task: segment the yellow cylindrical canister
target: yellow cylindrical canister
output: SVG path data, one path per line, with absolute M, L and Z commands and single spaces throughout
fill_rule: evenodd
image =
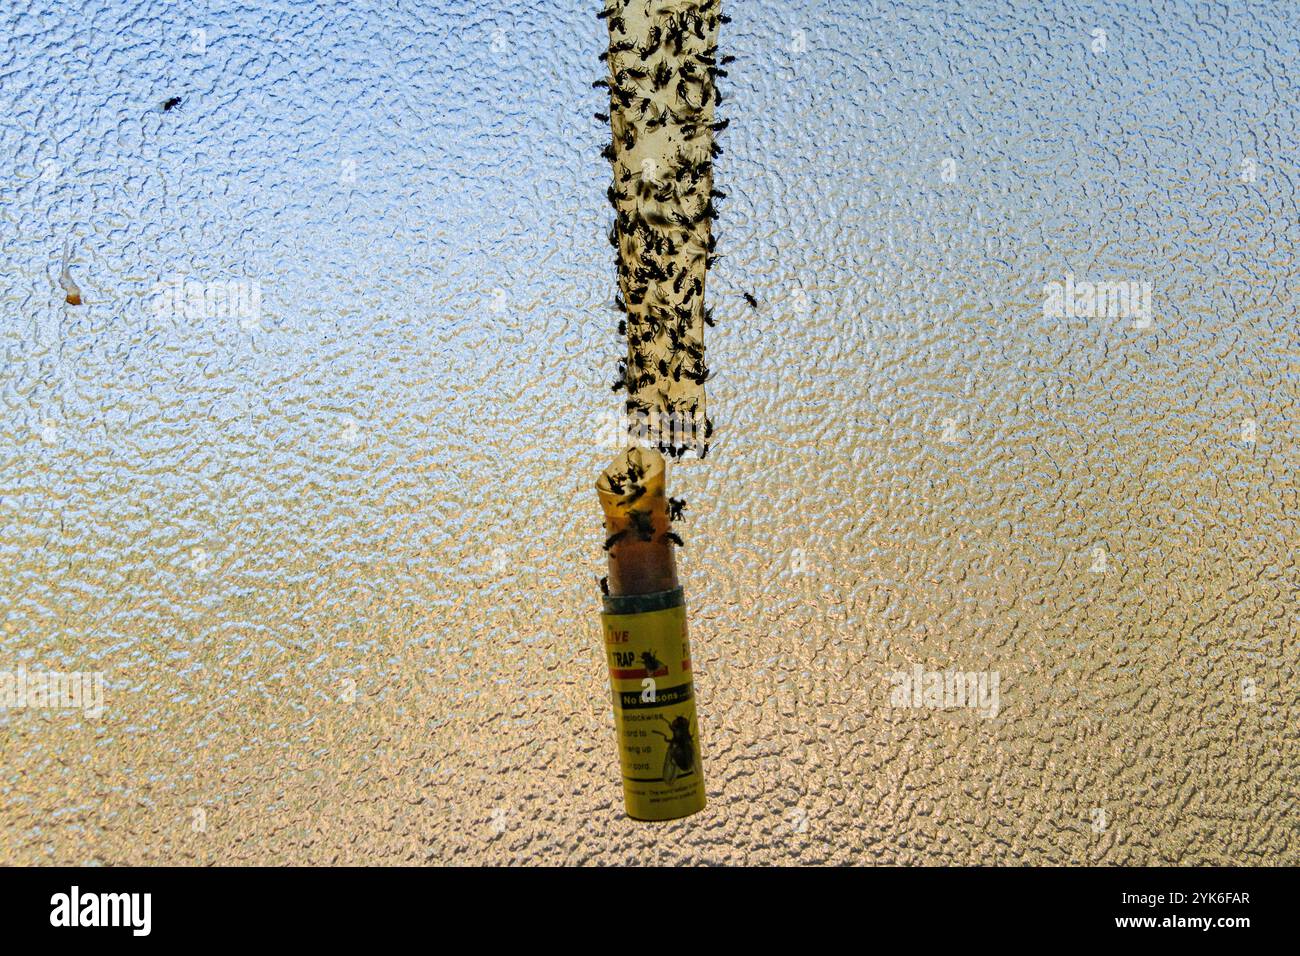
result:
M 605 596 L 602 623 L 627 813 L 635 819 L 657 821 L 673 819 L 695 813 L 706 805 L 683 591 L 679 588 L 645 595 Z

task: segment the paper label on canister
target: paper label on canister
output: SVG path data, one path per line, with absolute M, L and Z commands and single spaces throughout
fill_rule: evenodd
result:
M 641 820 L 668 820 L 693 813 L 705 807 L 705 796 L 684 604 L 673 607 L 638 613 L 602 615 L 603 628 L 627 813 Z

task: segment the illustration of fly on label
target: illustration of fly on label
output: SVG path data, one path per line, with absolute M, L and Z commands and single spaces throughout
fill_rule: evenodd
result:
M 663 763 L 663 779 L 665 783 L 673 783 L 679 774 L 693 772 L 694 764 L 695 743 L 689 722 L 685 716 L 677 716 L 670 722 L 660 714 L 660 719 L 670 724 L 671 736 L 658 730 L 654 732 L 664 737 L 667 747 Z

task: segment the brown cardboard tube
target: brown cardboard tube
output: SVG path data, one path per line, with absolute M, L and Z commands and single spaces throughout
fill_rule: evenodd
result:
M 612 595 L 639 595 L 673 590 L 679 586 L 665 488 L 666 462 L 656 450 L 633 447 L 620 454 L 598 480 L 596 486 L 604 513 L 608 550 L 609 588 Z

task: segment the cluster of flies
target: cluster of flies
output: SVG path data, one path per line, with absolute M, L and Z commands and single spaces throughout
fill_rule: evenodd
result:
M 665 5 L 650 15 L 649 31 L 631 39 L 624 18 L 630 6 L 647 0 L 610 0 L 598 17 L 608 22 L 609 48 L 600 58 L 608 64 L 609 76 L 592 84 L 609 91 L 611 112 L 594 114 L 598 121 L 611 124 L 612 139 L 601 151 L 613 166 L 613 182 L 607 194 L 616 216 L 608 238 L 615 249 L 620 293 L 615 298 L 619 334 L 627 339 L 627 358 L 620 361 L 613 391 L 626 390 L 628 415 L 648 418 L 652 410 L 669 416 L 668 420 L 698 422 L 700 388 L 675 390 L 671 383 L 702 385 L 711 376 L 704 359 L 703 326 L 715 324 L 712 312 L 704 307 L 704 274 L 716 259 L 715 202 L 726 195 L 712 187 L 712 160 L 723 152 L 714 139 L 730 121 L 712 122 L 713 110 L 723 101 L 715 83 L 733 57 L 717 58 L 716 44 L 708 40 L 728 18 L 718 12 L 719 0 Z M 639 135 L 665 138 L 676 147 L 666 167 L 644 159 L 639 168 L 629 160 Z M 660 442 L 659 451 L 679 459 L 691 446 Z M 713 424 L 705 417 L 699 455 L 706 455 Z
M 636 456 L 628 456 L 627 466 L 620 474 L 607 474 L 605 480 L 613 493 L 622 497 L 622 503 L 626 507 L 633 526 L 615 532 L 605 540 L 604 549 L 608 552 L 617 544 L 631 535 L 646 543 L 654 539 L 654 528 L 652 515 L 649 509 L 636 507 L 637 502 L 645 495 L 644 481 L 646 470 Z M 670 523 L 682 520 L 686 507 L 685 499 L 668 497 L 668 518 Z M 664 531 L 661 538 L 679 547 L 684 545 L 682 538 L 670 528 Z M 600 586 L 605 595 L 609 595 L 608 576 L 600 578 Z

